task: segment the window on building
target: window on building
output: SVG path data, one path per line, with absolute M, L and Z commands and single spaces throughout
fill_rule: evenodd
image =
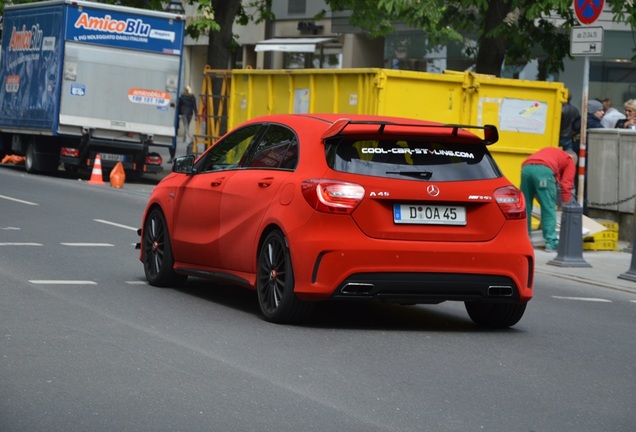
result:
M 293 14 L 305 14 L 306 12 L 306 0 L 288 0 L 288 14 L 292 15 Z
M 338 69 L 342 68 L 342 53 L 339 52 L 329 53 L 321 55 L 313 53 L 296 53 L 290 52 L 284 54 L 284 64 L 283 68 L 288 69 Z

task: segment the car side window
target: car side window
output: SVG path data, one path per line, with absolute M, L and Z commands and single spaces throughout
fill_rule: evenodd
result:
M 197 163 L 196 172 L 206 172 L 232 169 L 241 166 L 241 162 L 245 159 L 246 153 L 262 128 L 261 124 L 256 124 L 244 127 L 231 133 L 218 142 L 214 144 L 211 150 Z
M 298 140 L 296 134 L 291 130 L 280 125 L 271 124 L 267 129 L 259 138 L 257 143 L 253 147 L 244 166 L 251 168 L 295 169 L 298 158 Z

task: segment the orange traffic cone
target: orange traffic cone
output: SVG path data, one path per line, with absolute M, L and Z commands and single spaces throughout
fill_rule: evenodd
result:
M 123 188 L 124 183 L 126 178 L 125 173 L 122 162 L 118 162 L 115 166 L 111 171 L 110 176 L 110 183 L 111 187 L 116 188 Z
M 102 168 L 101 163 L 101 159 L 99 154 L 97 154 L 95 160 L 91 176 L 88 182 L 90 184 L 105 185 L 105 182 L 103 180 Z

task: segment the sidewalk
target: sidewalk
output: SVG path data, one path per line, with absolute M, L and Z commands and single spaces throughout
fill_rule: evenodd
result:
M 631 269 L 632 253 L 631 245 L 627 242 L 619 241 L 618 251 L 582 251 L 582 264 L 587 263 L 591 267 L 562 267 L 548 263 L 557 257 L 557 252 L 545 252 L 543 248 L 535 247 L 536 273 L 551 275 L 587 284 L 629 292 L 636 294 L 636 281 L 618 278 L 619 275 L 630 272 L 630 276 L 636 278 L 636 269 Z M 577 259 L 577 256 L 571 258 Z

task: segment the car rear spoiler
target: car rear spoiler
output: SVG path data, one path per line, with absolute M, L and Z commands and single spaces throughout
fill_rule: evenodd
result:
M 367 125 L 371 127 L 365 130 L 366 133 L 376 133 L 380 134 L 384 133 L 387 126 L 409 127 L 418 128 L 449 128 L 451 136 L 459 136 L 459 130 L 465 130 L 476 129 L 484 131 L 484 137 L 481 141 L 485 145 L 495 144 L 499 138 L 497 127 L 494 125 L 477 126 L 473 125 L 447 124 L 430 124 L 408 123 L 402 123 L 387 121 L 359 120 L 353 120 L 345 118 L 337 119 L 323 134 L 322 141 L 344 133 L 345 128 L 354 125 Z

